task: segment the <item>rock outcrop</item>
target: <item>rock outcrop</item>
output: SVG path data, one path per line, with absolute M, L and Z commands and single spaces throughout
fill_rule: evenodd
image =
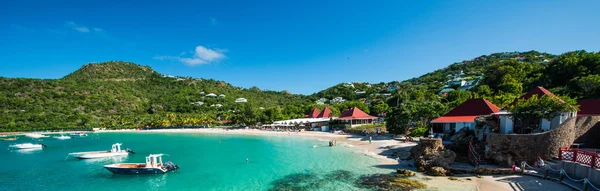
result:
M 415 161 L 415 166 L 418 171 L 425 172 L 442 172 L 437 168 L 431 169 L 435 167 L 448 168 L 451 163 L 456 159 L 456 153 L 450 150 L 445 149 L 442 143 L 442 140 L 440 139 L 421 138 L 419 144 L 411 149 L 411 154 Z M 437 175 L 438 173 L 432 173 Z

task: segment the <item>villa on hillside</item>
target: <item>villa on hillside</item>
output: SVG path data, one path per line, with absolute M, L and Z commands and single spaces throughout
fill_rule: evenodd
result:
M 554 118 L 550 119 L 544 119 L 536 118 L 532 117 L 526 120 L 518 121 L 520 120 L 513 120 L 513 115 L 504 108 L 501 111 L 493 113 L 499 120 L 500 133 L 508 134 L 509 133 L 513 133 L 524 134 L 541 132 L 549 130 L 558 126 L 568 119 L 568 118 L 577 116 L 577 112 L 566 112 L 558 114 Z M 514 102 L 508 105 L 514 105 L 520 100 L 526 100 L 534 96 L 540 97 L 545 96 L 549 96 L 562 102 L 565 102 L 559 98 L 546 89 L 540 86 L 534 88 L 514 101 Z
M 353 107 L 353 108 L 347 110 L 341 113 L 340 117 L 334 119 L 334 120 L 343 122 L 348 123 L 353 127 L 358 126 L 369 124 L 373 124 L 374 120 L 378 118 L 377 117 L 368 115 L 357 107 Z
M 438 118 L 431 121 L 432 127 L 434 133 L 440 133 L 444 134 L 450 132 L 455 132 L 465 128 L 473 130 L 475 126 L 475 118 L 484 115 L 492 115 L 498 120 L 499 132 L 505 134 L 516 133 L 521 134 L 525 134 L 541 132 L 549 130 L 558 126 L 571 117 L 577 116 L 577 112 L 567 112 L 561 113 L 550 119 L 542 119 L 532 117 L 526 120 L 514 120 L 513 115 L 505 109 L 499 108 L 487 100 L 481 98 L 477 99 L 469 99 L 446 114 Z M 526 100 L 534 96 L 542 97 L 543 96 L 549 96 L 562 102 L 565 102 L 541 86 L 534 88 L 514 101 L 514 102 L 508 105 L 513 105 L 522 100 Z M 600 115 L 600 100 L 584 100 L 579 103 L 582 109 L 581 116 L 592 115 Z
M 475 118 L 482 115 L 488 115 L 500 111 L 500 108 L 493 104 L 487 100 L 482 98 L 476 99 L 469 99 L 446 114 L 442 116 L 431 121 L 432 127 L 434 133 L 438 133 L 445 134 L 451 132 L 456 132 L 464 128 L 467 128 L 473 130 L 475 127 Z

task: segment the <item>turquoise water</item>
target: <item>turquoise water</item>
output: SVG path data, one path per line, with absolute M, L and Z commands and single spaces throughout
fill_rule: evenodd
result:
M 359 175 L 373 173 L 389 173 L 390 169 L 377 168 L 377 159 L 365 156 L 359 151 L 341 146 L 335 147 L 327 147 L 327 142 L 309 139 L 281 136 L 257 136 L 174 133 L 96 133 L 86 137 L 78 137 L 68 140 L 61 140 L 46 138 L 41 141 L 49 147 L 36 151 L 0 150 L 0 190 L 179 190 L 355 190 L 359 190 L 354 183 Z M 161 175 L 115 175 L 104 169 L 102 165 L 120 162 L 143 163 L 147 154 L 162 153 L 169 155 L 163 157 L 163 161 L 172 161 L 182 168 L 178 171 Z M 118 159 L 109 159 L 79 160 L 67 157 L 67 153 L 74 152 L 109 150 L 112 143 L 123 143 L 123 148 L 131 148 L 136 154 Z M 19 140 L 10 142 L 0 142 L 0 148 L 6 148 L 12 144 L 32 141 L 22 136 Z

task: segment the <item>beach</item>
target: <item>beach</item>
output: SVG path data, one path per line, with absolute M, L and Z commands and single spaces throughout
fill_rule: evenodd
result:
M 312 131 L 298 132 L 276 131 L 269 131 L 253 129 L 231 129 L 209 128 L 201 129 L 168 129 L 146 130 L 141 131 L 137 130 L 102 130 L 96 132 L 107 133 L 132 132 L 139 133 L 190 133 L 232 135 L 244 135 L 290 137 L 294 137 L 312 139 L 325 142 L 334 141 L 339 146 L 351 148 L 356 152 L 377 159 L 378 163 L 377 167 L 393 170 L 400 168 L 404 168 L 414 170 L 412 166 L 413 160 L 406 161 L 398 160 L 396 156 L 391 156 L 392 153 L 408 154 L 409 149 L 418 144 L 413 142 L 406 142 L 395 140 L 388 136 L 371 136 L 372 140 L 369 144 L 369 136 L 332 134 L 327 132 L 316 132 Z M 447 177 L 438 177 L 428 176 L 418 173 L 416 179 L 428 185 L 426 190 L 534 190 L 572 190 L 568 187 L 558 183 L 547 180 L 543 180 L 539 178 L 522 175 L 496 175 L 482 176 L 478 178 L 473 175 L 458 175 L 456 180 L 451 180 Z M 70 132 L 43 133 L 46 134 L 65 134 Z M 323 147 L 327 144 L 320 144 L 314 146 Z
M 403 168 L 411 169 L 412 161 L 399 161 L 394 157 L 390 156 L 392 150 L 403 150 L 408 151 L 418 143 L 411 142 L 404 143 L 403 141 L 394 140 L 388 136 L 372 136 L 372 140 L 369 144 L 369 136 L 347 135 L 334 134 L 326 132 L 318 132 L 310 131 L 298 132 L 276 131 L 269 131 L 253 129 L 231 129 L 205 128 L 203 129 L 164 129 L 137 131 L 138 130 L 104 130 L 98 132 L 145 132 L 150 133 L 154 132 L 167 133 L 195 133 L 218 134 L 250 135 L 265 136 L 282 136 L 308 138 L 323 141 L 336 141 L 339 146 L 351 147 L 365 155 L 379 159 L 379 167 L 392 169 Z M 428 185 L 427 190 L 469 190 L 484 191 L 495 190 L 540 190 L 557 191 L 572 190 L 569 187 L 552 181 L 524 175 L 489 175 L 477 177 L 473 175 L 461 175 L 457 176 L 458 180 L 451 180 L 446 177 L 437 177 L 420 174 L 416 177 Z

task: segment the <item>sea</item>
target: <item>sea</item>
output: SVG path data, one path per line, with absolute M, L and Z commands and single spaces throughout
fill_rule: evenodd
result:
M 378 164 L 378 159 L 366 155 L 360 150 L 343 146 L 328 147 L 328 141 L 286 136 L 236 135 L 191 133 L 139 132 L 106 132 L 104 133 L 89 133 L 87 137 L 76 137 L 66 140 L 47 138 L 36 140 L 20 136 L 17 141 L 8 141 L 0 142 L 0 188 L 2 190 L 188 190 L 369 190 L 357 185 L 358 178 L 362 175 L 378 173 L 390 173 L 394 170 Z M 103 165 L 118 163 L 144 163 L 146 155 L 164 153 L 163 162 L 170 161 L 180 166 L 180 170 L 164 174 L 140 175 L 116 175 L 103 168 Z M 125 157 L 115 158 L 81 160 L 69 157 L 68 153 L 77 152 L 110 150 L 112 143 L 122 143 L 122 149 L 129 148 L 137 153 Z M 9 144 L 39 142 L 48 146 L 40 150 L 9 150 Z

